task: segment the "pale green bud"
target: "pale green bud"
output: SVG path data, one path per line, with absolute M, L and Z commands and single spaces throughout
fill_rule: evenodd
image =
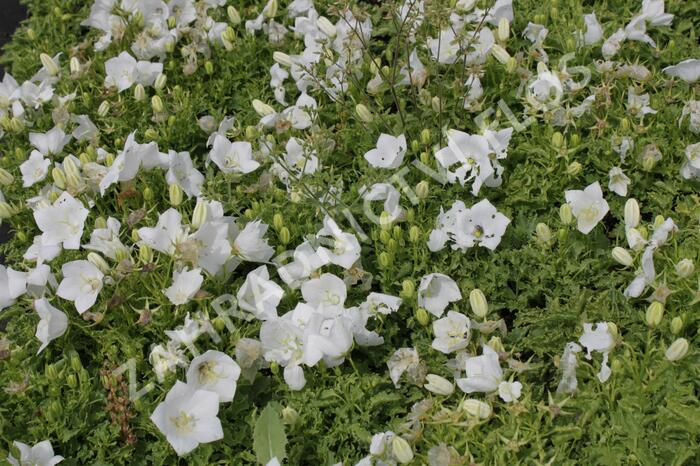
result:
M 507 50 L 497 44 L 494 44 L 491 49 L 491 52 L 496 59 L 502 64 L 506 64 L 511 57 Z
M 175 184 L 171 184 L 169 187 L 169 198 L 171 206 L 178 206 L 182 203 L 183 197 L 183 192 L 179 185 Z
M 626 227 L 631 228 L 635 228 L 639 225 L 640 219 L 640 210 L 639 205 L 636 199 L 631 198 L 626 201 L 624 209 L 624 219 Z
M 317 25 L 321 31 L 327 36 L 331 38 L 335 37 L 337 32 L 336 27 L 327 17 L 321 16 L 317 21 Z
M 146 92 L 144 86 L 140 83 L 139 83 L 135 86 L 134 91 L 134 99 L 137 101 L 143 101 L 146 97 Z
M 14 178 L 10 173 L 10 172 L 3 168 L 0 168 L 0 184 L 4 186 L 8 186 L 12 184 L 14 180 Z
M 298 412 L 294 409 L 290 407 L 286 407 L 282 409 L 281 415 L 283 423 L 289 425 L 294 425 L 297 421 L 299 417 Z
M 241 23 L 241 17 L 239 13 L 235 7 L 231 5 L 227 7 L 227 13 L 229 20 L 233 25 L 237 25 Z
M 619 246 L 612 249 L 612 256 L 615 261 L 622 265 L 627 267 L 632 265 L 634 261 L 633 257 L 630 254 L 625 248 Z
M 258 115 L 262 117 L 267 116 L 274 113 L 274 109 L 270 106 L 257 99 L 253 99 L 252 104 L 254 109 L 258 114 Z
M 191 224 L 194 229 L 199 229 L 205 222 L 207 218 L 208 209 L 204 199 L 198 197 L 195 207 L 193 211 L 192 217 Z
M 412 450 L 408 442 L 400 436 L 397 435 L 392 438 L 392 450 L 393 454 L 397 461 L 401 464 L 406 464 L 412 461 L 414 457 Z
M 537 239 L 542 243 L 549 243 L 552 239 L 552 234 L 551 230 L 549 226 L 543 223 L 538 223 L 535 228 Z
M 109 112 L 110 108 L 110 104 L 109 102 L 105 100 L 100 105 L 97 112 L 100 117 L 106 117 Z
M 665 353 L 666 359 L 672 362 L 677 361 L 681 359 L 687 354 L 689 347 L 688 341 L 684 338 L 677 338 L 668 348 Z
M 268 8 L 264 11 L 264 15 L 266 18 L 271 19 L 275 17 L 277 13 L 278 7 L 278 2 L 277 0 L 273 0 L 268 4 Z
M 109 265 L 102 256 L 94 252 L 90 252 L 87 256 L 87 260 L 97 267 L 102 273 L 107 274 L 109 273 L 110 269 Z
M 475 315 L 483 319 L 488 313 L 488 303 L 484 294 L 480 289 L 476 288 L 470 292 L 469 299 L 471 308 Z
M 426 180 L 422 180 L 416 185 L 415 190 L 416 194 L 419 199 L 425 199 L 428 197 L 429 191 L 429 184 Z
M 57 76 L 60 70 L 58 65 L 51 56 L 45 53 L 40 53 L 40 60 L 43 66 L 51 76 Z
M 366 106 L 362 104 L 358 104 L 355 108 L 357 116 L 364 122 L 366 123 L 370 123 L 373 121 L 374 117 L 372 113 L 370 111 Z
M 293 64 L 289 55 L 285 53 L 279 51 L 275 51 L 273 54 L 273 60 L 279 64 L 286 67 L 290 67 Z
M 416 309 L 415 314 L 416 321 L 421 325 L 423 326 L 427 326 L 430 320 L 427 310 L 421 307 Z
M 454 385 L 448 380 L 438 375 L 434 374 L 428 374 L 426 377 L 427 383 L 423 385 L 425 389 L 435 394 L 447 396 L 451 395 L 454 391 Z
M 160 96 L 156 95 L 154 95 L 151 99 L 151 105 L 154 113 L 162 113 L 164 110 L 164 105 L 162 100 Z
M 648 307 L 646 313 L 646 322 L 648 326 L 652 328 L 658 326 L 663 318 L 664 310 L 664 305 L 657 301 L 653 301 Z
M 510 24 L 507 18 L 503 17 L 499 20 L 497 32 L 497 39 L 502 42 L 504 42 L 508 40 L 510 33 Z
M 480 400 L 476 399 L 467 399 L 462 402 L 462 409 L 470 416 L 475 417 L 481 419 L 485 419 L 489 417 L 492 413 L 492 409 L 490 405 Z
M 571 176 L 575 176 L 579 174 L 582 170 L 582 166 L 580 162 L 575 161 L 568 165 L 568 166 L 566 170 L 566 173 Z
M 566 225 L 570 225 L 573 220 L 573 215 L 571 207 L 568 203 L 561 205 L 559 213 L 561 222 Z
M 672 334 L 676 335 L 679 334 L 683 327 L 683 320 L 681 317 L 677 316 L 672 319 L 670 327 L 671 329 Z
M 686 278 L 693 274 L 695 268 L 694 264 L 692 260 L 686 258 L 681 260 L 675 265 L 675 269 L 677 274 L 680 278 Z
M 556 148 L 561 148 L 563 144 L 564 140 L 564 138 L 561 132 L 557 131 L 555 132 L 554 132 L 551 139 L 552 145 Z
M 406 298 L 407 299 L 411 298 L 414 295 L 415 291 L 415 283 L 412 281 L 414 280 L 406 279 L 402 281 L 402 289 L 401 293 L 402 297 Z

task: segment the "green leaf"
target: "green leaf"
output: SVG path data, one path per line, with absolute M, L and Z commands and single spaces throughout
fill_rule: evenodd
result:
M 271 459 L 276 457 L 281 463 L 286 456 L 285 448 L 287 440 L 283 425 L 279 415 L 269 403 L 263 410 L 255 423 L 253 445 L 258 462 L 262 464 L 267 464 Z

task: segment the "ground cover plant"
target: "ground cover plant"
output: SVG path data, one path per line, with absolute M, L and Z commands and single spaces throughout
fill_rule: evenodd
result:
M 700 225 L 700 3 L 679 1 L 469 0 L 342 1 L 122 0 L 26 0 L 30 14 L 1 55 L 7 71 L 0 84 L 0 216 L 12 232 L 0 271 L 0 459 L 11 464 L 144 464 L 501 465 L 529 464 L 675 465 L 700 463 L 698 338 Z

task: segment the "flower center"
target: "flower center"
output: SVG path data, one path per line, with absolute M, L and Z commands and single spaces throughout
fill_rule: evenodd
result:
M 177 416 L 170 417 L 170 419 L 173 424 L 180 433 L 189 433 L 193 430 L 196 423 L 196 418 L 181 410 Z

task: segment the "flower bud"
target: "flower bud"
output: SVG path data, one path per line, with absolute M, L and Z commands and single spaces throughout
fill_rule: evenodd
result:
M 231 50 L 233 47 L 233 43 L 236 37 L 235 32 L 233 28 L 229 26 L 221 34 L 221 38 L 224 44 L 224 46 L 227 50 Z
M 434 112 L 439 113 L 441 112 L 441 101 L 439 97 L 438 96 L 434 96 L 431 100 L 431 106 Z
M 12 217 L 15 213 L 15 210 L 9 203 L 2 201 L 0 203 L 0 219 L 8 219 Z
M 8 186 L 12 184 L 14 180 L 14 178 L 6 169 L 2 168 L 0 168 L 0 184 L 4 186 Z
M 391 235 L 386 229 L 382 229 L 379 234 L 379 238 L 382 243 L 386 245 L 391 239 Z
M 87 256 L 87 260 L 97 267 L 102 273 L 107 274 L 109 273 L 110 269 L 109 265 L 102 256 L 94 252 L 90 252 Z
M 510 57 L 506 63 L 505 65 L 505 69 L 508 74 L 512 74 L 517 68 L 518 63 L 515 57 Z
M 408 299 L 412 298 L 415 292 L 415 285 L 414 281 L 409 279 L 406 279 L 402 281 L 402 285 L 401 296 L 407 299 Z
M 421 325 L 426 327 L 429 323 L 430 319 L 427 310 L 421 307 L 416 309 L 415 314 L 416 321 Z
M 289 67 L 293 64 L 289 55 L 285 53 L 279 51 L 275 51 L 273 54 L 273 60 L 279 64 L 283 66 Z
M 10 128 L 13 132 L 18 133 L 19 133 L 23 131 L 25 127 L 24 122 L 20 119 L 16 117 L 12 117 L 10 121 Z
M 410 226 L 408 238 L 411 243 L 417 243 L 421 238 L 421 228 L 416 225 Z
M 481 419 L 485 419 L 489 417 L 492 413 L 492 409 L 490 405 L 482 401 L 475 399 L 467 399 L 462 402 L 462 409 L 469 415 Z
M 653 301 L 648 307 L 646 313 L 646 322 L 649 327 L 653 328 L 659 325 L 663 317 L 664 311 L 664 305 L 657 301 Z
M 143 101 L 146 97 L 146 92 L 144 86 L 140 83 L 139 83 L 135 86 L 134 91 L 134 99 L 137 101 Z
M 171 184 L 169 187 L 169 198 L 171 206 L 178 206 L 182 203 L 183 197 L 183 192 L 179 185 L 175 184 Z
M 565 225 L 570 225 L 573 220 L 573 215 L 571 207 L 567 202 L 566 204 L 562 204 L 559 211 L 559 214 L 561 222 Z
M 76 57 L 71 57 L 70 62 L 70 69 L 71 75 L 76 76 L 80 74 L 81 72 L 81 65 L 79 59 Z
M 336 27 L 327 17 L 321 16 L 317 21 L 317 25 L 320 30 L 327 36 L 332 39 L 337 34 Z
M 235 7 L 231 5 L 227 7 L 227 13 L 229 20 L 233 25 L 237 25 L 241 23 L 241 17 L 239 13 Z
M 491 347 L 494 350 L 498 352 L 505 352 L 505 349 L 502 343 L 502 341 L 500 337 L 496 336 L 492 336 L 487 343 L 487 346 Z
M 159 91 L 163 89 L 164 89 L 165 86 L 167 82 L 167 77 L 164 73 L 160 73 L 156 78 L 154 82 L 154 88 Z
M 380 252 L 378 259 L 378 263 L 381 268 L 387 268 L 391 265 L 392 261 L 392 256 L 388 253 L 385 251 L 381 253 Z
M 469 299 L 470 304 L 471 308 L 475 315 L 483 319 L 488 313 L 488 304 L 486 298 L 484 294 L 480 289 L 476 288 L 470 292 Z
M 28 28 L 26 31 L 27 37 L 30 41 L 32 41 L 36 40 L 36 35 L 33 29 L 32 28 Z
M 416 194 L 419 199 L 425 199 L 428 197 L 429 191 L 429 184 L 426 180 L 422 180 L 416 185 L 415 190 Z
M 151 99 L 151 105 L 154 113 L 162 113 L 164 110 L 164 105 L 162 100 L 159 95 L 154 95 Z
M 425 128 L 421 131 L 420 136 L 420 141 L 423 145 L 427 145 L 430 144 L 431 138 L 431 133 L 430 129 L 426 128 Z
M 664 217 L 661 215 L 656 215 L 654 219 L 653 227 L 656 229 L 663 225 L 665 221 Z
M 68 176 L 80 176 L 80 171 L 77 165 L 74 160 L 70 157 L 66 157 L 63 162 L 62 166 L 64 173 Z
M 282 227 L 279 231 L 279 232 L 278 236 L 281 244 L 284 245 L 290 244 L 289 243 L 291 239 L 291 235 L 289 229 L 286 227 Z
M 397 435 L 393 437 L 391 444 L 392 444 L 392 452 L 397 461 L 401 464 L 406 464 L 412 461 L 414 457 L 413 453 L 410 446 L 407 441 L 398 435 Z
M 94 226 L 95 229 L 103 229 L 107 227 L 107 223 L 104 217 L 100 216 L 95 219 Z
M 67 376 L 66 381 L 68 386 L 73 389 L 77 388 L 78 384 L 78 380 L 76 376 L 76 375 L 71 373 Z
M 54 382 L 58 380 L 59 376 L 59 373 L 57 368 L 54 364 L 51 364 L 47 365 L 45 370 L 45 374 L 47 378 L 50 382 Z
M 358 104 L 357 106 L 356 104 L 355 110 L 357 115 L 362 121 L 366 123 L 370 123 L 373 121 L 374 117 L 373 115 L 370 111 L 366 106 L 362 104 Z
M 550 242 L 552 238 L 552 234 L 549 226 L 543 223 L 538 223 L 535 229 L 538 241 L 546 244 Z
M 557 131 L 555 132 L 554 132 L 551 139 L 552 145 L 556 148 L 561 148 L 563 144 L 564 138 L 561 132 Z
M 566 170 L 566 173 L 571 176 L 575 176 L 579 174 L 582 170 L 582 166 L 579 162 L 575 161 L 568 165 L 568 166 Z
M 626 201 L 624 209 L 624 216 L 625 226 L 628 228 L 635 228 L 639 225 L 640 219 L 640 211 L 638 202 L 633 198 L 631 198 Z
M 497 35 L 497 39 L 502 42 L 504 42 L 508 40 L 510 33 L 510 24 L 507 18 L 502 17 L 498 24 Z
M 379 217 L 379 221 L 380 227 L 384 230 L 386 230 L 390 228 L 392 223 L 392 217 L 390 213 L 386 211 L 382 211 Z
M 193 211 L 192 217 L 191 224 L 194 229 L 199 229 L 205 222 L 207 218 L 208 209 L 204 199 L 198 197 L 195 207 Z
M 653 170 L 656 164 L 656 159 L 652 156 L 648 154 L 647 154 L 642 157 L 642 167 L 646 172 Z
M 266 11 L 264 11 L 264 16 L 269 19 L 273 19 L 277 14 L 278 8 L 278 1 L 276 0 L 272 0 L 268 5 L 268 7 Z
M 507 50 L 497 44 L 494 44 L 491 49 L 491 52 L 496 59 L 498 61 L 502 64 L 506 64 L 511 57 Z
M 147 128 L 144 134 L 145 138 L 150 141 L 153 141 L 158 139 L 159 138 L 159 134 L 157 130 L 153 128 Z
M 49 75 L 54 76 L 58 75 L 60 70 L 58 64 L 54 60 L 54 59 L 47 54 L 43 52 L 40 56 L 40 60 L 43 66 L 49 74 Z
M 204 67 L 205 73 L 210 76 L 213 75 L 214 71 L 214 65 L 212 61 L 211 60 L 207 60 L 206 62 L 205 60 Z
M 670 328 L 672 333 L 672 334 L 676 335 L 679 334 L 683 327 L 683 320 L 681 317 L 677 316 L 672 319 Z
M 286 407 L 281 410 L 282 423 L 289 425 L 294 425 L 297 421 L 299 417 L 298 412 L 294 409 L 290 407 Z
M 146 186 L 143 190 L 142 196 L 143 196 L 144 201 L 149 202 L 151 202 L 154 198 L 154 194 L 152 189 L 150 186 Z
M 75 372 L 79 372 L 83 367 L 81 360 L 79 356 L 76 352 L 73 352 L 70 356 L 70 365 L 73 371 Z
M 665 353 L 666 359 L 672 362 L 677 361 L 681 359 L 687 354 L 689 347 L 688 341 L 684 338 L 677 338 L 668 348 Z
M 441 395 L 447 396 L 451 395 L 454 391 L 454 385 L 448 380 L 438 375 L 434 374 L 429 374 L 425 377 L 428 383 L 424 384 L 424 388 L 429 391 L 436 394 Z
M 253 99 L 252 104 L 254 109 L 258 114 L 259 116 L 264 117 L 269 115 L 275 113 L 274 109 L 270 106 L 257 99 Z
M 151 263 L 153 259 L 153 252 L 151 248 L 147 245 L 146 244 L 142 244 L 140 245 L 139 246 L 139 259 L 142 263 L 147 264 Z
M 612 249 L 612 256 L 615 261 L 622 265 L 627 267 L 633 264 L 634 260 L 628 251 L 624 248 L 619 246 Z
M 675 269 L 677 274 L 680 278 L 686 278 L 693 274 L 695 269 L 694 264 L 692 260 L 686 258 L 681 260 L 675 265 Z
M 108 101 L 104 100 L 106 101 L 102 101 L 102 102 L 98 108 L 97 112 L 100 117 L 106 117 L 110 109 L 110 105 Z

